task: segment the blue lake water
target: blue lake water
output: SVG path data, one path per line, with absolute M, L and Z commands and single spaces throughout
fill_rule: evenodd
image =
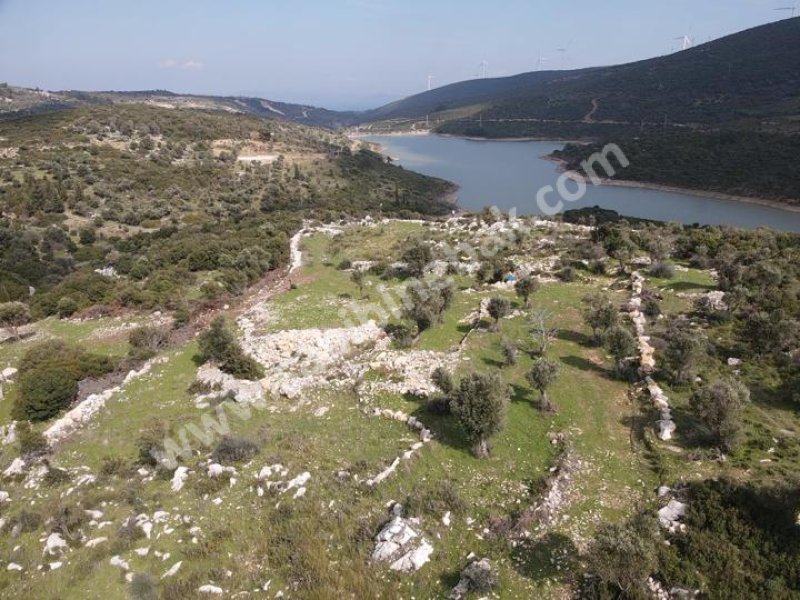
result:
M 519 215 L 542 214 L 535 199 L 539 189 L 547 185 L 555 186 L 560 173 L 557 164 L 543 158 L 554 150 L 562 147 L 564 143 L 544 141 L 475 141 L 455 137 L 410 135 L 406 136 L 368 136 L 367 140 L 381 144 L 386 152 L 405 168 L 452 181 L 459 185 L 458 205 L 473 211 L 493 205 L 503 210 L 516 208 Z M 567 209 L 597 206 L 614 210 L 623 215 L 689 224 L 727 224 L 745 228 L 767 227 L 800 233 L 800 213 L 759 205 L 682 193 L 634 188 L 589 185 L 587 192 L 581 200 L 565 205 Z M 558 197 L 551 193 L 547 200 L 554 204 Z M 570 183 L 567 188 L 574 191 L 575 185 Z

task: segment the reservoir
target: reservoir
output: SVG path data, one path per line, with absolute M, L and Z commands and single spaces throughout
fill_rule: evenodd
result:
M 374 135 L 364 139 L 383 145 L 383 151 L 406 169 L 452 181 L 460 186 L 457 194 L 459 206 L 469 210 L 479 210 L 487 206 L 496 206 L 505 211 L 516 208 L 519 215 L 543 214 L 536 202 L 537 192 L 544 186 L 555 186 L 559 175 L 558 164 L 544 157 L 563 146 L 563 142 L 539 141 L 485 141 L 433 135 Z M 590 184 L 583 199 L 563 205 L 568 209 L 598 206 L 615 211 L 622 215 L 688 224 L 727 224 L 744 228 L 768 227 L 785 231 L 800 232 L 800 213 L 766 206 L 679 192 L 610 186 L 594 186 Z M 547 196 L 549 204 L 555 204 L 559 198 L 555 192 Z M 574 192 L 575 184 L 569 181 L 568 188 Z

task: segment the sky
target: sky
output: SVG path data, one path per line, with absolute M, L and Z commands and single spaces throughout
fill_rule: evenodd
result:
M 622 63 L 665 54 L 680 49 L 680 37 L 688 35 L 700 43 L 790 15 L 774 9 L 792 5 L 796 0 L 566 0 L 259 0 L 0 0 L 0 82 L 45 89 L 116 90 L 166 89 L 184 93 L 257 96 L 336 109 L 368 109 L 427 89 L 429 74 L 434 87 L 477 76 L 486 60 L 488 77 L 500 77 L 533 70 L 575 68 Z

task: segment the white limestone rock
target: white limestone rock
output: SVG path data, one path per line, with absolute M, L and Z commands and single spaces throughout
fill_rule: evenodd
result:
M 51 556 L 59 556 L 68 551 L 69 547 L 66 541 L 61 536 L 58 532 L 53 532 L 46 538 L 43 554 Z

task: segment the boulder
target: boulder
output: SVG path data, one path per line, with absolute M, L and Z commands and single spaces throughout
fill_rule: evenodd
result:
M 58 532 L 53 532 L 46 538 L 43 554 L 51 556 L 59 556 L 68 551 L 69 547 L 66 541 L 61 536 Z
M 486 557 L 480 560 L 475 560 L 469 563 L 462 572 L 459 582 L 452 590 L 449 596 L 449 600 L 461 600 L 466 597 L 468 593 L 472 591 L 479 592 L 488 592 L 497 585 L 497 575 L 492 569 L 490 562 Z
M 183 466 L 179 466 L 175 471 L 172 478 L 171 483 L 171 487 L 173 492 L 177 492 L 182 489 L 188 476 L 188 467 Z

